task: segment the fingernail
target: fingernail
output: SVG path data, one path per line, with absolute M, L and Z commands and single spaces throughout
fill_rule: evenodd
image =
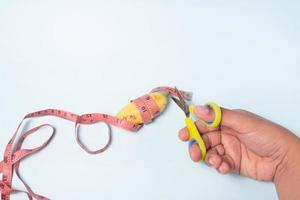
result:
M 220 172 L 224 173 L 225 171 L 225 166 L 223 165 L 221 165 L 219 169 Z
M 209 107 L 208 106 L 204 106 L 200 105 L 202 106 L 197 106 L 195 110 L 195 112 L 199 114 L 206 115 L 209 113 Z
M 209 158 L 208 161 L 208 163 L 212 166 L 214 163 L 212 158 Z

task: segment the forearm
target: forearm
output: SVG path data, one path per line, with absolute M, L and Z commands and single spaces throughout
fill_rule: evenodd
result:
M 289 142 L 290 147 L 289 151 L 286 155 L 282 161 L 283 162 L 279 165 L 274 178 L 274 181 L 278 195 L 280 200 L 299 200 L 300 198 L 300 139 L 295 137 Z

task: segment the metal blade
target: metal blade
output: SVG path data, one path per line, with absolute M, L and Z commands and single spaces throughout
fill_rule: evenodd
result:
M 177 105 L 183 110 L 186 116 L 187 117 L 188 117 L 190 113 L 189 112 L 188 106 L 185 101 L 183 97 L 181 95 L 178 89 L 175 87 L 175 90 L 179 99 L 178 99 L 174 97 L 172 97 L 172 98 Z

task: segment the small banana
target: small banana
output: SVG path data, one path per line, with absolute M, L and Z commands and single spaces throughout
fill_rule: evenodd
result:
M 169 93 L 167 92 L 159 91 L 161 92 L 153 92 L 147 95 L 145 95 L 136 99 L 132 101 L 127 105 L 117 114 L 117 118 L 122 119 L 124 119 L 132 123 L 137 124 L 145 124 L 149 123 L 156 117 L 161 113 L 163 112 L 168 102 Z

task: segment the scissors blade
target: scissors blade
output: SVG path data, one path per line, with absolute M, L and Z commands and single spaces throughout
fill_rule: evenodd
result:
M 185 101 L 184 99 L 177 88 L 175 86 L 175 90 L 177 95 L 179 99 L 179 100 L 173 97 L 172 98 L 175 102 L 184 112 L 186 116 L 187 117 L 188 117 L 190 113 L 189 112 L 188 106 Z
M 184 107 L 181 103 L 180 100 L 179 100 L 176 98 L 172 96 L 173 97 L 171 97 L 176 104 L 184 111 Z

